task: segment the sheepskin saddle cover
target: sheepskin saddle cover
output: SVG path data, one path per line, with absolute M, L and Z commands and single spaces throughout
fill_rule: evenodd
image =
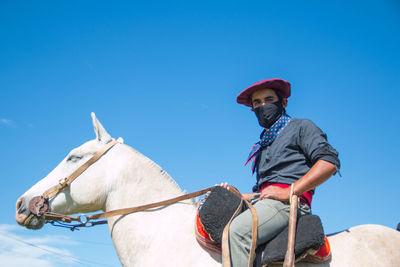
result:
M 230 219 L 240 203 L 241 199 L 225 188 L 217 186 L 213 188 L 199 209 L 198 214 L 202 225 L 213 241 L 219 244 L 221 244 L 223 230 L 225 226 Z M 308 251 L 313 250 L 317 251 L 325 242 L 325 237 L 320 218 L 315 215 L 305 215 L 299 217 L 297 221 L 295 248 L 296 258 L 302 256 Z M 255 266 L 261 266 L 275 262 L 283 261 L 286 253 L 288 237 L 288 226 L 283 231 L 267 243 L 259 246 L 256 251 L 256 255 Z

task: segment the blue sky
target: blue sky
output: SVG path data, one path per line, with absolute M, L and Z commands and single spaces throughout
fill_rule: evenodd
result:
M 192 192 L 225 180 L 245 193 L 256 181 L 244 163 L 252 144 L 256 141 L 261 130 L 253 113 L 246 107 L 236 104 L 236 95 L 253 83 L 266 78 L 281 77 L 293 83 L 287 111 L 293 117 L 311 119 L 327 133 L 329 141 L 340 153 L 342 177 L 334 176 L 318 189 L 313 202 L 313 212 L 321 216 L 326 233 L 339 231 L 355 225 L 371 223 L 394 227 L 400 222 L 398 189 L 400 185 L 398 170 L 399 130 L 398 124 L 400 88 L 400 5 L 396 0 L 377 1 L 207 1 L 196 2 L 180 1 L 40 1 L 0 1 L 0 133 L 2 181 L 1 198 L 4 209 L 0 223 L 0 264 L 11 260 L 17 267 L 16 257 L 44 266 L 93 266 L 99 261 L 108 266 L 119 266 L 106 226 L 74 232 L 48 226 L 39 231 L 29 231 L 17 226 L 14 220 L 14 202 L 23 192 L 53 169 L 71 149 L 95 137 L 89 112 L 94 111 L 112 137 L 123 137 L 126 143 L 151 158 L 168 172 L 182 188 Z M 55 251 L 69 257 L 52 254 L 18 240 Z

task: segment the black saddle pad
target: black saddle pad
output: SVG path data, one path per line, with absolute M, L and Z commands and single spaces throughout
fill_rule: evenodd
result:
M 210 194 L 209 194 L 199 210 L 199 216 L 200 220 L 204 227 L 206 231 L 215 242 L 221 244 L 223 230 L 226 225 L 236 210 L 240 203 L 241 199 L 228 190 L 219 186 L 217 186 L 212 189 Z
M 296 258 L 300 256 L 311 248 L 316 250 L 325 243 L 324 233 L 321 221 L 319 217 L 315 215 L 305 215 L 298 217 L 296 229 L 295 249 L 295 254 Z M 270 263 L 284 260 L 287 247 L 288 237 L 288 226 L 282 231 L 277 236 L 267 243 L 259 246 L 256 250 L 255 266 L 260 267 Z
M 213 240 L 220 244 L 222 239 L 222 233 L 225 226 L 240 203 L 240 199 L 228 190 L 222 187 L 216 187 L 211 190 L 210 194 L 206 199 L 199 210 L 199 217 L 205 229 Z M 300 256 L 310 248 L 317 249 L 324 244 L 324 234 L 322 224 L 320 218 L 315 215 L 305 215 L 298 218 L 296 230 L 295 253 L 296 257 Z M 283 261 L 286 253 L 288 236 L 288 226 L 282 231 L 277 236 L 267 243 L 259 246 L 256 250 L 256 255 L 255 266 L 260 267 L 266 264 L 278 261 Z

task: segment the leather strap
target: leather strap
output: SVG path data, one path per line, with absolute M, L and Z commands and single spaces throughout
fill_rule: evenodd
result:
M 149 204 L 128 208 L 119 209 L 107 212 L 95 214 L 88 216 L 84 216 L 85 222 L 96 219 L 105 218 L 118 215 L 124 215 L 128 214 L 142 211 L 158 207 L 163 206 L 169 205 L 177 202 L 193 198 L 204 194 L 211 190 L 214 187 L 210 187 L 205 189 L 173 198 L 166 200 Z M 46 212 L 44 215 L 46 220 L 50 220 L 68 222 L 77 221 L 82 222 L 82 216 L 69 216 L 50 212 Z
M 252 216 L 252 240 L 249 258 L 249 262 L 248 266 L 251 267 L 253 266 L 253 261 L 254 263 L 256 245 L 258 230 L 258 216 L 256 211 L 252 204 L 245 200 L 246 203 L 250 209 Z
M 290 212 L 289 216 L 288 237 L 288 243 L 284 261 L 283 266 L 286 267 L 294 267 L 295 259 L 295 255 L 294 248 L 295 244 L 296 226 L 297 216 L 298 200 L 298 196 L 294 194 L 294 184 L 291 185 L 290 198 Z
M 158 207 L 163 206 L 169 205 L 180 201 L 190 199 L 204 194 L 211 190 L 214 187 L 211 187 L 191 193 L 187 194 L 177 197 L 162 201 L 144 205 L 136 207 L 120 209 L 115 210 L 107 212 L 100 213 L 89 216 L 88 217 L 89 220 L 96 219 L 104 218 L 119 215 L 124 215 L 137 212 L 146 210 Z
M 254 262 L 256 245 L 257 238 L 258 224 L 258 216 L 256 211 L 252 204 L 243 198 L 239 191 L 235 187 L 230 187 L 230 191 L 234 193 L 242 199 L 238 207 L 225 227 L 223 231 L 222 240 L 222 259 L 224 267 L 230 267 L 231 265 L 230 257 L 229 240 L 229 228 L 232 221 L 240 212 L 243 206 L 243 203 L 246 203 L 251 212 L 252 218 L 252 240 L 249 255 L 248 267 L 252 267 Z
M 118 141 L 114 139 L 112 141 L 108 143 L 100 150 L 95 154 L 86 162 L 75 171 L 69 176 L 60 180 L 58 184 L 50 188 L 44 192 L 42 196 L 47 200 L 50 199 L 66 188 L 81 174 L 89 167 L 94 163 L 104 154 L 116 144 L 118 143 Z
M 231 265 L 230 257 L 229 238 L 229 228 L 232 221 L 235 217 L 239 214 L 243 207 L 243 199 L 241 199 L 241 201 L 238 207 L 235 211 L 231 218 L 226 225 L 223 231 L 222 240 L 222 260 L 224 267 L 230 267 Z

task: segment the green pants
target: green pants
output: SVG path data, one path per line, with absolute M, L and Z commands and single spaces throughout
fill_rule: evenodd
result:
M 288 202 L 282 202 L 277 200 L 269 199 L 258 200 L 259 195 L 256 195 L 251 201 L 258 215 L 258 223 L 257 246 L 267 242 L 274 237 L 288 225 L 289 219 L 290 206 Z M 252 233 L 252 218 L 250 210 L 248 209 L 233 219 L 230 226 L 229 233 L 229 242 L 231 262 L 232 267 L 243 267 L 248 265 L 249 254 L 251 245 Z M 301 203 L 298 212 L 299 216 L 311 213 L 310 212 L 310 208 L 306 205 Z

